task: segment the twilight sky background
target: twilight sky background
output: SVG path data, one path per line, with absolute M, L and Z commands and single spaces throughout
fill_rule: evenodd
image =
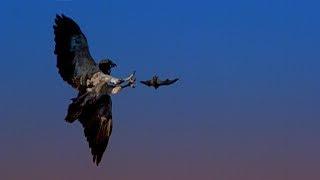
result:
M 0 47 L 1 51 L 0 70 L 0 179 L 44 179 L 49 180 L 64 179 L 171 180 L 304 180 L 320 180 L 320 110 L 320 70 L 320 22 L 319 1 L 303 0 L 234 0 L 216 1 L 208 0 L 188 1 L 172 0 L 152 1 L 148 0 L 56 1 L 39 2 L 32 0 L 21 2 L 9 1 L 1 2 L 0 11 Z M 58 75 L 55 62 L 52 24 L 56 13 L 63 13 L 75 19 L 87 36 L 92 56 L 97 60 L 107 57 L 115 60 L 118 66 L 113 75 L 124 76 L 136 69 L 138 79 L 147 79 L 156 73 L 162 77 L 181 77 L 180 81 L 172 87 L 162 88 L 157 91 L 139 86 L 135 89 L 129 89 L 113 97 L 114 113 L 114 129 L 109 146 L 99 167 L 93 164 L 88 146 L 79 123 L 68 124 L 63 120 L 69 100 L 76 94 Z

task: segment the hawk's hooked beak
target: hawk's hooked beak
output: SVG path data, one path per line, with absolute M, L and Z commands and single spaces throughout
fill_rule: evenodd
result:
M 111 65 L 110 63 L 111 68 L 117 67 L 117 65 L 116 64 L 112 62 Z
M 109 60 L 109 62 L 108 62 L 111 68 L 117 67 L 117 66 L 113 61 Z

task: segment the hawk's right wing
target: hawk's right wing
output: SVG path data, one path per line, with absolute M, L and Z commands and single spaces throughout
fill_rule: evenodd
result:
M 97 66 L 90 54 L 86 37 L 81 31 L 80 27 L 71 19 L 63 15 L 57 15 L 55 19 L 54 31 L 55 37 L 55 49 L 54 53 L 56 54 L 57 58 L 57 67 L 62 78 L 66 81 L 73 87 L 79 89 L 84 86 L 86 86 L 86 79 L 91 77 L 95 72 L 99 71 Z
M 93 162 L 98 165 L 100 162 L 106 148 L 108 144 L 112 131 L 112 103 L 110 95 L 102 95 L 95 103 L 86 105 L 83 110 L 81 115 L 79 119 L 84 129 L 84 133 L 89 144 L 90 149 L 93 156 Z

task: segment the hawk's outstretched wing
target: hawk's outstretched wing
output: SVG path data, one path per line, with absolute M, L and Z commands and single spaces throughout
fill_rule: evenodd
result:
M 104 152 L 108 144 L 109 139 L 111 135 L 112 129 L 112 103 L 111 99 L 109 95 L 104 95 L 97 100 L 94 104 L 90 104 L 86 105 L 79 119 L 79 120 L 84 128 L 84 133 L 91 149 L 91 152 L 93 156 L 93 162 L 98 165 L 100 162 Z
M 161 81 L 163 80 L 158 80 L 158 82 L 156 82 L 160 85 L 158 86 L 166 85 L 170 85 L 174 83 L 180 79 L 177 78 L 172 80 L 168 79 Z
M 66 81 L 73 87 L 79 89 L 86 85 L 86 79 L 92 75 L 99 70 L 90 54 L 86 37 L 81 31 L 80 27 L 71 19 L 63 15 L 57 15 L 55 19 L 54 31 L 55 37 L 55 50 L 54 52 L 57 56 L 57 67 L 62 78 Z

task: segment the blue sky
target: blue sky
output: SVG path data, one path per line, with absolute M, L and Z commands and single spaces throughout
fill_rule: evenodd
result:
M 280 0 L 259 1 L 255 0 L 239 1 L 235 0 L 219 1 L 180 1 L 176 0 L 150 1 L 109 0 L 89 2 L 84 1 L 2 2 L 0 9 L 0 48 L 2 54 L 0 64 L 1 97 L 0 110 L 0 140 L 2 144 L 0 152 L 0 179 L 7 179 L 99 179 L 191 179 L 248 180 L 319 179 L 319 125 L 320 90 L 319 77 L 320 40 L 319 1 L 288 1 Z M 156 90 L 139 86 L 135 89 L 128 89 L 113 98 L 114 112 L 114 128 L 109 147 L 103 158 L 101 167 L 97 168 L 91 162 L 91 155 L 79 123 L 69 125 L 63 121 L 69 101 L 76 94 L 58 75 L 55 62 L 52 24 L 56 13 L 62 13 L 73 18 L 80 26 L 88 39 L 91 53 L 96 60 L 107 57 L 115 60 L 118 65 L 113 74 L 117 76 L 124 76 L 136 69 L 138 80 L 147 79 L 156 73 L 162 77 L 179 77 L 180 81 L 172 87 Z

